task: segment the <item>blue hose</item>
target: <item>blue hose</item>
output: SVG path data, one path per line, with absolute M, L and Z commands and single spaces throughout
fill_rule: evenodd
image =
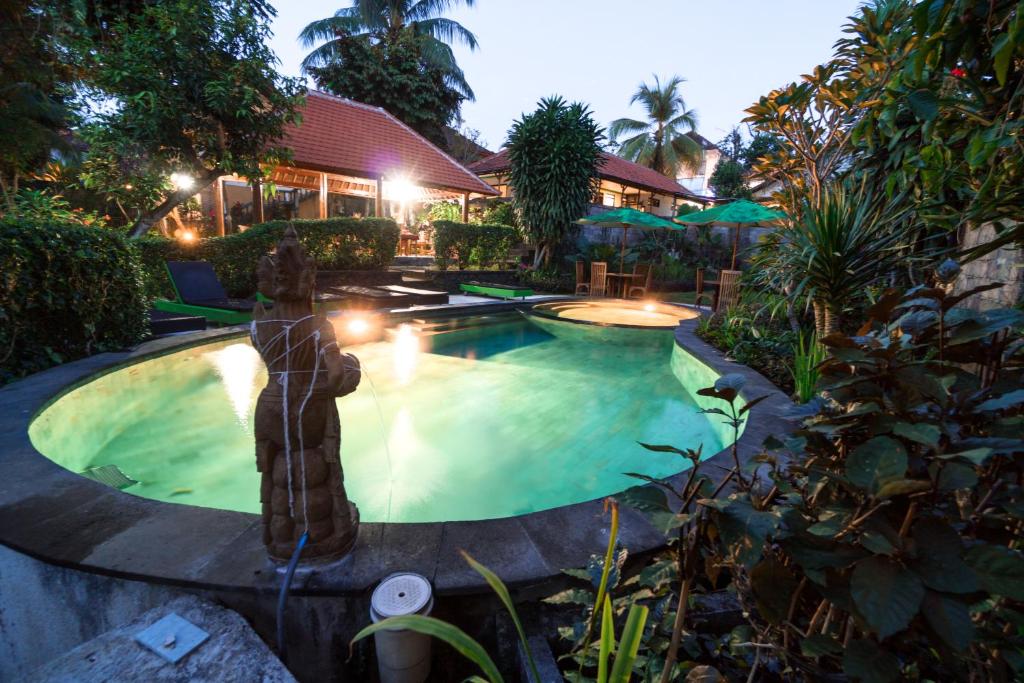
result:
M 304 532 L 300 538 L 289 562 L 279 595 L 277 610 L 277 640 L 279 657 L 284 664 L 286 660 L 286 646 L 284 638 L 284 614 L 287 595 L 298 563 L 303 549 L 308 539 L 308 532 Z

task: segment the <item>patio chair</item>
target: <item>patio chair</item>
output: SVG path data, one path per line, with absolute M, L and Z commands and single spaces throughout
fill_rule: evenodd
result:
M 741 271 L 735 270 L 722 270 L 720 274 L 718 295 L 715 310 L 717 312 L 728 308 L 739 302 L 740 289 L 739 282 Z
M 607 262 L 591 262 L 591 276 L 589 290 L 590 296 L 605 296 L 607 285 Z
M 696 306 L 700 306 L 702 299 L 706 299 L 709 307 L 714 307 L 714 296 L 710 293 L 704 291 L 706 268 L 697 268 L 695 274 L 696 282 L 694 304 Z
M 633 278 L 632 282 L 628 288 L 626 298 L 632 297 L 634 292 L 638 292 L 638 296 L 642 298 L 647 296 L 651 286 L 653 271 L 651 264 L 646 263 L 644 264 L 635 264 L 633 271 Z M 642 280 L 643 284 L 635 284 L 638 278 Z
M 575 262 L 576 274 L 576 282 L 574 295 L 578 295 L 584 293 L 589 294 L 590 288 L 590 283 L 586 277 L 586 263 L 582 260 L 578 260 Z

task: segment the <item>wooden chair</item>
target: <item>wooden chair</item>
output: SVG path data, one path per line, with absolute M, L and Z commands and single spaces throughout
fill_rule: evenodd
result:
M 590 296 L 605 296 L 607 283 L 607 262 L 591 262 Z
M 646 297 L 651 287 L 653 268 L 650 264 L 635 264 L 633 271 L 633 279 L 627 290 L 626 298 L 632 297 L 634 292 L 638 292 L 638 296 L 642 298 Z M 638 279 L 642 280 L 643 284 L 636 284 Z
M 723 270 L 720 272 L 719 287 L 715 311 L 718 312 L 728 308 L 739 302 L 740 289 L 739 282 L 741 271 L 735 270 Z
M 576 272 L 576 282 L 574 294 L 578 295 L 583 293 L 590 294 L 590 282 L 586 279 L 585 264 L 584 260 L 578 260 L 575 262 Z
M 714 296 L 710 293 L 704 291 L 706 268 L 697 268 L 695 274 L 696 280 L 694 304 L 696 306 L 700 306 L 702 299 L 706 299 L 709 307 L 714 307 Z

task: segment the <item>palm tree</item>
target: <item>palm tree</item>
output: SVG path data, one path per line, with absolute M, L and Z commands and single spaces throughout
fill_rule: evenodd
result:
M 322 42 L 306 56 L 301 65 L 304 72 L 308 73 L 311 68 L 327 66 L 337 60 L 339 39 L 348 36 L 364 36 L 375 43 L 395 43 L 404 31 L 410 31 L 420 38 L 420 49 L 424 61 L 444 72 L 446 84 L 466 99 L 473 100 L 474 95 L 455 59 L 450 43 L 461 43 L 474 50 L 479 46 L 475 35 L 456 21 L 438 16 L 451 7 L 462 3 L 471 8 L 476 0 L 353 0 L 353 6 L 339 9 L 333 16 L 311 22 L 298 35 L 304 48 L 312 48 Z
M 617 155 L 651 168 L 669 177 L 675 178 L 681 168 L 696 168 L 701 162 L 703 151 L 699 143 L 686 133 L 695 131 L 697 120 L 697 112 L 687 108 L 679 89 L 685 79 L 674 75 L 666 84 L 662 84 L 655 74 L 653 87 L 642 82 L 628 104 L 640 103 L 646 111 L 648 120 L 644 121 L 621 117 L 610 124 L 609 135 L 614 145 L 618 144 Z M 616 140 L 623 134 L 632 135 L 620 143 Z

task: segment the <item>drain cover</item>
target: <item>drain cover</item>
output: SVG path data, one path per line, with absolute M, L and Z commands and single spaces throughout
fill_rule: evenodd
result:
M 412 573 L 394 574 L 382 581 L 374 591 L 371 597 L 371 607 L 382 618 L 407 615 L 419 613 L 427 604 L 430 600 L 432 591 L 429 581 L 423 576 Z
M 170 613 L 142 631 L 136 634 L 135 640 L 171 663 L 176 663 L 195 649 L 209 638 L 209 634 L 175 613 Z

